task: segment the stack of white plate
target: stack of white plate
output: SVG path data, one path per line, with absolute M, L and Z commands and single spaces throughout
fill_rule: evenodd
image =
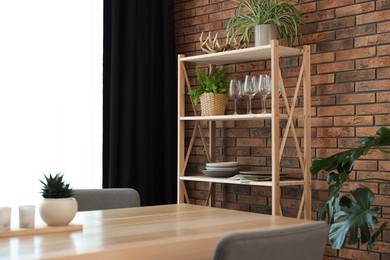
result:
M 206 176 L 220 178 L 227 178 L 233 176 L 237 174 L 239 170 L 238 167 L 238 162 L 219 162 L 215 163 L 206 163 L 206 169 L 202 171 Z

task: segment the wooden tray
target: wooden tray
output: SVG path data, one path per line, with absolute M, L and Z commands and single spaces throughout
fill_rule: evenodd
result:
M 11 228 L 11 230 L 7 231 L 0 231 L 0 238 L 6 238 L 20 236 L 31 235 L 35 235 L 52 233 L 65 232 L 82 231 L 83 229 L 83 225 L 71 224 L 70 225 L 64 226 L 40 226 L 33 228 L 29 229 Z

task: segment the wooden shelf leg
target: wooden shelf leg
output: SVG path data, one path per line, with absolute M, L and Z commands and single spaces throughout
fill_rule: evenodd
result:
M 311 176 L 310 172 L 311 160 L 311 83 L 311 77 L 310 46 L 304 46 L 303 60 L 305 68 L 304 69 L 304 132 L 304 157 L 305 161 L 304 174 L 305 185 L 304 186 L 304 195 L 305 193 L 304 202 L 304 218 L 310 221 L 311 217 L 312 208 L 311 189 Z
M 271 43 L 271 72 L 272 84 L 271 99 L 272 119 L 271 124 L 272 128 L 271 132 L 272 140 L 272 215 L 277 216 L 281 216 L 280 197 L 280 165 L 279 160 L 280 138 L 279 98 L 279 62 L 278 45 L 278 41 L 273 40 Z
M 185 92 L 184 94 L 185 88 L 185 78 L 182 70 L 180 70 L 182 64 L 181 59 L 185 55 L 178 55 L 178 66 L 179 70 L 178 77 L 178 95 L 177 99 L 178 105 L 178 136 L 177 145 L 178 149 L 177 158 L 178 162 L 177 163 L 177 173 L 178 177 L 177 184 L 177 203 L 184 203 L 185 195 L 184 196 L 181 180 L 180 182 L 181 170 L 183 169 L 185 157 L 185 149 L 183 141 L 185 137 L 185 125 L 184 121 L 180 121 L 180 117 L 185 115 Z

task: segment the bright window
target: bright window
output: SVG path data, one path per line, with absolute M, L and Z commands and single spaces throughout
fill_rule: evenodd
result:
M 43 178 L 43 173 L 53 173 L 62 172 L 66 181 L 74 188 L 100 188 L 102 181 L 102 67 L 103 45 L 103 0 L 0 0 L 0 163 L 0 205 L 18 205 L 39 202 L 41 185 L 38 180 Z

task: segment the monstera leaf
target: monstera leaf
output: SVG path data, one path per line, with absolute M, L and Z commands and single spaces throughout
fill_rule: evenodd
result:
M 342 165 L 344 165 L 344 163 L 343 163 L 348 156 L 349 155 L 349 151 L 344 151 L 346 152 L 341 152 L 333 155 L 327 158 L 322 159 L 318 160 L 314 160 L 311 166 L 310 170 L 313 175 L 318 173 L 321 169 L 327 172 L 330 172 L 334 170 L 338 167 Z
M 323 221 L 324 220 L 328 219 L 328 224 L 332 224 L 334 221 L 334 214 L 340 210 L 339 203 L 340 205 L 340 201 L 339 194 L 340 190 L 347 178 L 347 174 L 338 174 L 334 172 L 333 172 L 328 175 L 327 180 L 327 181 L 329 185 L 329 194 L 325 205 L 322 209 L 319 216 L 319 219 Z
M 319 217 L 320 220 L 328 219 L 328 222 L 331 226 L 329 237 L 333 248 L 340 249 L 344 246 L 347 234 L 349 233 L 348 244 L 357 244 L 360 235 L 360 242 L 367 243 L 367 251 L 370 252 L 375 242 L 386 227 L 387 221 L 376 229 L 378 222 L 376 216 L 379 210 L 377 207 L 372 207 L 373 194 L 368 188 L 360 188 L 352 192 L 353 200 L 345 196 L 340 198 L 340 191 L 344 184 L 349 181 L 349 175 L 353 169 L 354 165 L 354 161 L 367 154 L 370 149 L 378 149 L 383 152 L 390 153 L 390 128 L 382 127 L 377 131 L 375 136 L 364 138 L 360 143 L 359 147 L 338 153 L 326 158 L 313 161 L 312 165 L 310 169 L 312 176 L 321 171 L 328 172 L 327 180 L 329 187 L 329 194 L 325 205 L 321 211 Z M 342 206 L 347 211 L 340 211 Z M 389 182 L 389 180 L 377 179 L 382 181 Z M 359 182 L 365 180 L 355 180 Z
M 370 143 L 370 141 L 372 141 L 372 145 L 375 146 L 376 146 L 381 150 L 385 152 L 389 152 L 389 150 L 383 149 L 381 148 L 384 146 L 390 146 L 390 129 L 385 127 L 381 127 L 377 132 L 375 137 L 370 137 L 363 140 L 361 142 L 362 145 L 366 145 L 366 143 Z
M 358 242 L 358 227 L 361 231 L 361 239 L 362 243 L 369 242 L 366 250 L 370 251 L 376 240 L 385 227 L 386 223 L 379 227 L 375 233 L 371 237 L 369 226 L 373 231 L 377 223 L 376 215 L 379 209 L 370 206 L 374 195 L 367 189 L 357 189 L 353 194 L 355 201 L 353 201 L 347 197 L 340 198 L 339 193 L 344 184 L 349 181 L 349 175 L 353 169 L 355 160 L 367 154 L 369 150 L 375 148 L 385 152 L 389 152 L 390 140 L 390 128 L 382 127 L 377 131 L 375 136 L 364 138 L 360 143 L 359 147 L 338 153 L 326 158 L 313 161 L 310 169 L 312 176 L 321 171 L 328 172 L 327 180 L 329 187 L 329 194 L 326 202 L 319 216 L 320 220 L 328 219 L 328 223 L 332 226 L 330 236 L 333 248 L 342 248 L 345 242 L 345 238 L 348 232 L 350 232 L 350 238 L 348 243 L 352 244 Z M 349 211 L 340 211 L 340 206 L 349 209 Z M 365 193 L 367 196 L 363 199 Z
M 310 170 L 312 175 L 316 174 L 322 170 L 327 172 L 331 172 L 335 170 L 339 173 L 348 173 L 352 171 L 355 160 L 360 158 L 362 155 L 366 155 L 369 150 L 373 148 L 377 148 L 384 152 L 390 152 L 389 150 L 383 147 L 390 146 L 390 128 L 382 127 L 377 131 L 375 136 L 363 139 L 360 143 L 360 147 L 341 152 L 324 159 L 314 160 L 311 166 Z
M 371 231 L 375 231 L 378 221 L 375 215 L 379 212 L 379 208 L 371 206 L 375 195 L 367 188 L 359 188 L 351 192 L 354 200 L 344 197 L 343 196 L 341 204 L 349 209 L 348 211 L 340 211 L 336 213 L 334 218 L 336 223 L 332 224 L 330 228 L 329 238 L 333 248 L 338 249 L 343 248 L 346 241 L 346 237 L 349 231 L 348 244 L 356 244 L 359 239 L 359 228 L 360 230 L 360 240 L 363 244 L 368 242 L 367 251 L 370 252 L 373 245 L 383 230 L 386 226 L 386 223 L 380 226 L 378 230 L 371 236 Z

